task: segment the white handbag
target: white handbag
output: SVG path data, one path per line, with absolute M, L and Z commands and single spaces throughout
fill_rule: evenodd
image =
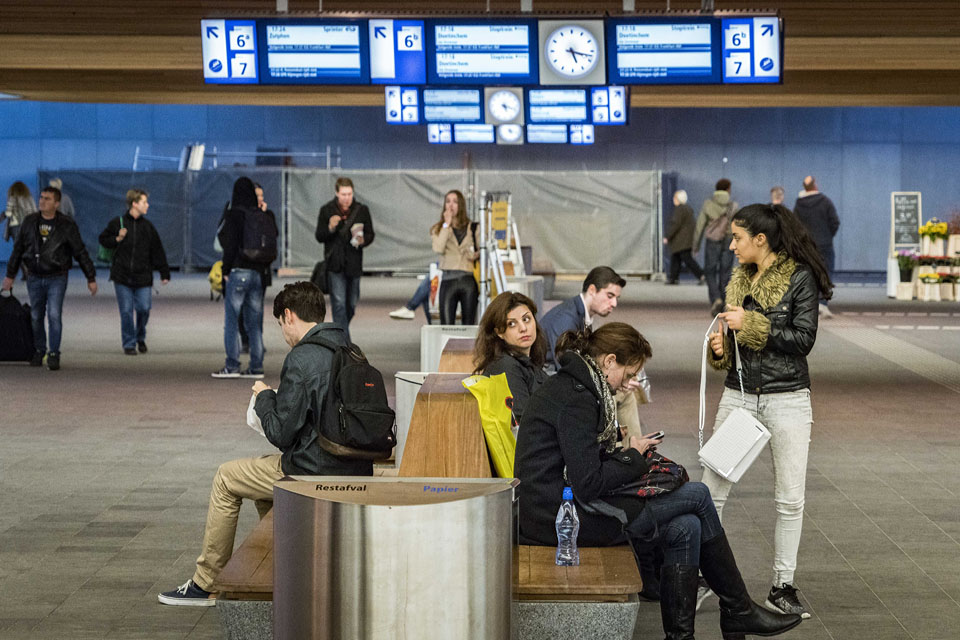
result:
M 702 465 L 709 468 L 730 482 L 737 482 L 752 464 L 771 437 L 770 432 L 752 415 L 747 411 L 742 374 L 742 364 L 734 330 L 732 340 L 735 352 L 735 363 L 740 385 L 742 406 L 733 410 L 719 427 L 715 428 L 708 442 L 704 445 L 705 402 L 706 382 L 706 360 L 708 353 L 710 332 L 719 319 L 718 315 L 708 328 L 704 338 L 701 361 L 702 365 L 700 391 L 699 422 L 699 458 Z

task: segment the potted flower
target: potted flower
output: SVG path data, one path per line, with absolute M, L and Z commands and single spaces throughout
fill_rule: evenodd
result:
M 918 290 L 918 299 L 922 301 L 940 301 L 940 296 L 939 275 L 936 273 L 926 273 L 919 275 Z
M 944 301 L 952 301 L 956 300 L 955 286 L 957 279 L 957 277 L 951 273 L 938 273 L 940 292 L 940 299 Z
M 919 228 L 919 233 L 921 237 L 921 252 L 926 255 L 937 256 L 943 256 L 945 252 L 943 240 L 948 237 L 948 226 L 946 222 L 940 222 L 937 218 L 933 218 Z
M 913 277 L 913 269 L 918 263 L 918 256 L 913 250 L 902 250 L 898 252 L 897 258 L 900 275 L 900 283 L 911 282 Z

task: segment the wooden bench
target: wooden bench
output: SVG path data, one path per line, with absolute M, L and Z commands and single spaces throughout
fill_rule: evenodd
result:
M 555 564 L 555 548 L 520 545 L 518 551 L 516 591 L 519 599 L 515 623 L 517 639 L 550 637 L 554 640 L 577 640 L 584 638 L 631 639 L 639 607 L 637 594 L 643 587 L 632 551 L 628 546 L 580 549 L 581 563 L 579 567 L 560 567 Z M 399 475 L 405 477 L 493 477 L 492 468 L 482 432 L 476 400 L 462 385 L 463 374 L 438 373 L 428 375 L 417 396 Z M 264 605 L 272 605 L 273 587 L 273 512 L 261 520 L 234 553 L 213 586 L 219 593 L 217 607 L 229 639 L 262 638 L 267 628 L 272 629 L 272 608 L 255 608 Z
M 449 338 L 441 352 L 438 368 L 438 372 L 471 374 L 474 370 L 474 354 L 473 354 L 475 339 L 471 338 Z

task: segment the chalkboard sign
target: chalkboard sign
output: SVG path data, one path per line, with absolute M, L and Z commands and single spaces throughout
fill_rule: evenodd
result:
M 919 246 L 920 242 L 919 228 L 922 222 L 921 192 L 891 192 L 891 245 L 894 250 L 914 246 Z

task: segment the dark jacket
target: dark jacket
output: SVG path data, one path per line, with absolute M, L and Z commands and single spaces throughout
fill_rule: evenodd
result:
M 807 229 L 818 248 L 823 249 L 832 248 L 833 238 L 839 229 L 840 223 L 834 204 L 828 197 L 819 192 L 801 192 L 801 196 L 797 200 L 794 207 L 794 212 Z
M 565 484 L 563 476 L 565 466 L 576 500 L 588 502 L 604 496 L 612 490 L 637 478 L 648 471 L 648 464 L 642 455 L 634 450 L 607 454 L 597 442 L 597 436 L 602 432 L 600 400 L 586 364 L 575 352 L 561 354 L 559 372 L 546 380 L 528 401 L 519 430 L 514 469 L 521 483 L 518 488 L 520 540 L 522 544 L 556 545 L 555 522 Z M 578 507 L 580 524 L 578 544 L 582 546 L 606 546 L 624 541 L 620 523 L 614 518 L 588 513 Z M 638 509 L 642 509 L 642 502 L 636 500 Z
M 41 213 L 34 213 L 24 219 L 7 264 L 7 277 L 15 277 L 22 261 L 26 266 L 30 274 L 38 276 L 61 275 L 67 274 L 75 258 L 89 282 L 94 282 L 96 278 L 95 267 L 85 247 L 76 223 L 73 219 L 57 211 L 55 218 L 55 227 L 51 235 L 45 242 L 41 242 L 40 227 Z
M 583 329 L 585 324 L 585 311 L 582 298 L 578 295 L 568 299 L 553 308 L 542 317 L 539 322 L 544 331 L 547 341 L 547 349 L 546 362 L 550 365 L 555 365 L 554 349 L 557 341 L 562 334 L 568 331 L 579 331 Z
M 109 276 L 115 283 L 134 288 L 148 287 L 153 285 L 153 270 L 159 270 L 162 280 L 170 280 L 170 271 L 163 246 L 159 235 L 152 223 L 143 216 L 136 219 L 128 212 L 111 220 L 99 237 L 99 244 L 106 248 L 115 250 Z M 120 223 L 121 217 L 127 233 L 124 239 L 118 243 L 116 239 L 121 227 Z
M 513 413 L 514 424 L 519 424 L 529 397 L 546 379 L 547 375 L 543 368 L 535 365 L 528 356 L 505 353 L 489 364 L 483 371 L 483 375 L 491 376 L 505 373 L 512 396 L 512 402 L 511 409 Z
M 676 253 L 692 249 L 695 227 L 694 213 L 691 207 L 686 204 L 682 204 L 675 207 L 666 231 L 665 236 L 668 241 L 668 247 L 671 253 Z
M 352 279 L 362 276 L 362 262 L 363 250 L 374 242 L 375 234 L 370 213 L 366 206 L 354 200 L 345 218 L 331 231 L 329 227 L 329 219 L 334 215 L 343 215 L 336 198 L 322 206 L 319 212 L 315 236 L 318 242 L 324 244 L 324 255 L 328 272 L 343 273 Z M 357 249 L 350 244 L 351 236 L 350 230 L 353 224 L 363 224 L 364 244 Z
M 348 344 L 343 330 L 333 323 L 320 323 L 309 331 L 290 351 L 284 361 L 277 390 L 266 390 L 259 393 L 255 403 L 255 411 L 260 419 L 268 441 L 282 451 L 281 466 L 284 473 L 290 475 L 372 475 L 372 462 L 341 459 L 323 450 L 317 443 L 319 420 L 325 404 L 333 359 L 333 352 L 320 344 L 316 336 L 343 346 Z
M 244 223 L 246 216 L 269 216 L 276 228 L 276 222 L 272 211 L 261 211 L 258 206 L 254 183 L 249 178 L 243 177 L 235 181 L 230 207 L 224 214 L 223 227 L 218 235 L 223 251 L 222 274 L 227 277 L 232 269 L 247 269 L 259 272 L 264 289 L 270 285 L 272 272 L 270 263 L 256 262 L 248 260 L 242 254 Z
M 795 391 L 809 388 L 810 381 L 806 357 L 814 347 L 818 326 L 818 289 L 814 275 L 810 269 L 781 254 L 773 265 L 753 284 L 749 280 L 756 271 L 756 266 L 739 267 L 733 272 L 726 294 L 727 305 L 742 306 L 746 312 L 743 327 L 736 335 L 742 361 L 744 389 L 747 393 L 765 394 Z M 718 360 L 708 349 L 708 362 L 716 369 L 730 369 L 724 384 L 728 388 L 740 390 L 739 381 L 734 362 L 733 344 L 729 333 L 724 342 L 724 356 Z

